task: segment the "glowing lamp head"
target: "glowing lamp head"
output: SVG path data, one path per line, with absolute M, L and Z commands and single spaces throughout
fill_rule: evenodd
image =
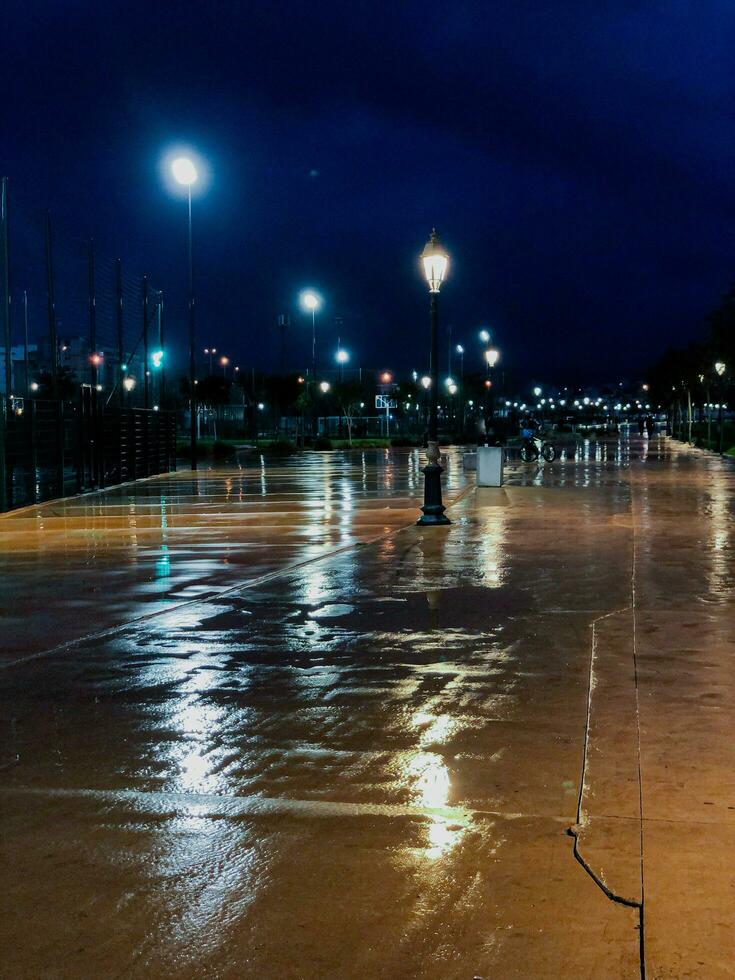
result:
M 226 367 L 229 363 L 229 358 L 226 356 L 222 356 L 220 359 L 220 363 L 222 367 Z
M 326 381 L 322 381 L 319 385 L 320 391 L 325 394 L 329 392 L 330 388 L 330 384 Z
M 456 384 L 449 384 L 448 386 L 448 390 L 450 395 L 454 396 L 458 390 Z
M 497 362 L 499 358 L 499 349 L 491 347 L 485 351 L 485 358 L 489 368 L 493 368 Z
M 337 362 L 341 364 L 346 364 L 349 360 L 349 355 L 347 351 L 341 349 L 337 351 L 336 358 Z
M 726 364 L 721 361 L 717 361 L 714 365 L 715 371 L 718 376 L 723 376 L 726 370 Z
M 38 382 L 32 382 L 30 386 L 31 391 L 35 391 L 34 392 L 38 391 L 40 386 L 39 386 Z
M 320 306 L 320 300 L 315 292 L 307 290 L 302 293 L 300 300 L 303 308 L 311 312 L 315 312 Z
M 257 406 L 259 411 L 263 411 L 265 407 L 264 403 L 260 402 Z
M 457 344 L 455 349 L 458 354 L 462 355 L 464 352 L 464 348 L 461 344 Z
M 180 185 L 189 186 L 196 182 L 198 176 L 196 168 L 192 160 L 187 157 L 178 157 L 171 162 L 171 170 L 174 178 Z
M 151 353 L 151 358 L 152 366 L 156 369 L 160 369 L 162 366 L 164 356 L 164 352 L 162 350 L 158 350 Z
M 539 397 L 542 393 L 542 389 L 539 387 L 534 387 L 533 392 L 534 396 Z
M 435 229 L 433 229 L 430 237 L 421 255 L 424 273 L 427 282 L 431 293 L 438 293 L 448 270 L 449 258 L 439 239 Z
M 390 384 L 393 378 L 392 374 L 388 371 L 384 371 L 380 376 L 380 380 L 382 384 Z
M 450 377 L 447 377 L 445 381 L 445 385 L 449 388 L 455 384 L 454 380 Z
M 123 379 L 123 386 L 126 392 L 131 392 L 135 388 L 136 384 L 136 379 L 132 377 L 128 376 Z
M 431 376 L 422 376 L 420 382 L 423 388 L 427 391 L 431 386 Z
M 101 365 L 103 359 L 101 353 L 96 352 L 91 355 L 90 360 L 93 365 L 97 367 Z
M 487 344 L 490 342 L 490 333 L 487 329 L 483 329 L 479 331 L 479 337 L 481 342 Z
M 484 383 L 484 387 L 488 389 L 492 387 L 492 381 L 488 379 L 486 379 Z

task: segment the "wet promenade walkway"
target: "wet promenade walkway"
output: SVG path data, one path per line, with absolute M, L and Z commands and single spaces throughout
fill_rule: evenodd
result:
M 0 518 L 0 651 L 0 978 L 431 978 L 580 977 L 717 978 L 735 975 L 735 894 L 731 857 L 735 840 L 734 656 L 735 537 L 733 464 L 657 440 L 592 445 L 584 454 L 543 467 L 512 465 L 504 489 L 476 489 L 452 453 L 446 481 L 452 527 L 424 530 L 413 526 L 422 483 L 415 452 L 322 454 L 259 466 L 165 477 L 102 494 L 50 504 Z

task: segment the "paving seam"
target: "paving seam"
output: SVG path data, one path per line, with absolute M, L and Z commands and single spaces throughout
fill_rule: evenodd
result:
M 344 553 L 359 547 L 367 547 L 417 525 L 413 521 L 410 525 L 403 525 L 364 541 L 356 541 L 344 546 L 267 573 L 247 582 L 231 586 L 219 592 L 213 592 L 205 597 L 199 596 L 174 604 L 109 628 L 72 639 L 56 646 L 27 656 L 0 663 L 0 670 L 22 665 L 33 661 L 67 652 L 87 642 L 117 635 L 132 626 L 198 603 L 207 602 L 250 589 L 318 562 Z M 447 509 L 451 509 L 476 488 L 474 484 L 469 484 L 449 503 Z
M 578 798 L 576 823 L 566 831 L 574 839 L 573 856 L 608 899 L 615 903 L 638 910 L 639 956 L 640 980 L 646 980 L 645 948 L 644 937 L 643 847 L 643 832 L 640 736 L 640 720 L 635 639 L 635 520 L 633 504 L 633 482 L 632 473 L 629 483 L 631 491 L 631 522 L 632 544 L 631 575 L 631 596 L 629 605 L 604 614 L 591 622 L 592 632 L 588 679 L 587 713 L 585 725 L 582 768 Z M 579 831 L 582 821 L 583 802 L 587 777 L 592 704 L 592 695 L 595 684 L 594 675 L 595 658 L 597 646 L 597 624 L 620 613 L 632 611 L 633 619 L 633 657 L 636 704 L 639 792 L 640 815 L 638 819 L 640 828 L 641 848 L 641 902 L 631 900 L 614 892 L 599 876 L 587 862 L 580 852 L 579 839 Z

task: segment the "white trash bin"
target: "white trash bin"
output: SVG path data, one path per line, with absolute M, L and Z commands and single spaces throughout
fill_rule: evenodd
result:
M 503 485 L 503 474 L 504 452 L 503 447 L 477 447 L 477 486 L 499 487 Z

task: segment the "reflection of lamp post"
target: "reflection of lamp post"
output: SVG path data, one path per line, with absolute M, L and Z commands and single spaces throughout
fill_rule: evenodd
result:
M 423 471 L 425 476 L 423 514 L 417 523 L 421 525 L 441 525 L 451 523 L 444 513 L 446 508 L 442 505 L 440 456 L 438 442 L 438 295 L 448 267 L 448 256 L 440 242 L 434 229 L 421 255 L 424 273 L 430 293 L 431 337 L 431 365 L 430 404 L 427 463 Z
M 171 167 L 173 175 L 177 182 L 187 188 L 188 202 L 188 248 L 189 282 L 189 360 L 190 410 L 190 438 L 191 468 L 197 470 L 197 426 L 196 421 L 197 409 L 195 393 L 195 311 L 193 257 L 192 224 L 192 205 L 191 186 L 196 181 L 198 176 L 196 168 L 192 160 L 186 157 L 180 157 L 173 161 Z

